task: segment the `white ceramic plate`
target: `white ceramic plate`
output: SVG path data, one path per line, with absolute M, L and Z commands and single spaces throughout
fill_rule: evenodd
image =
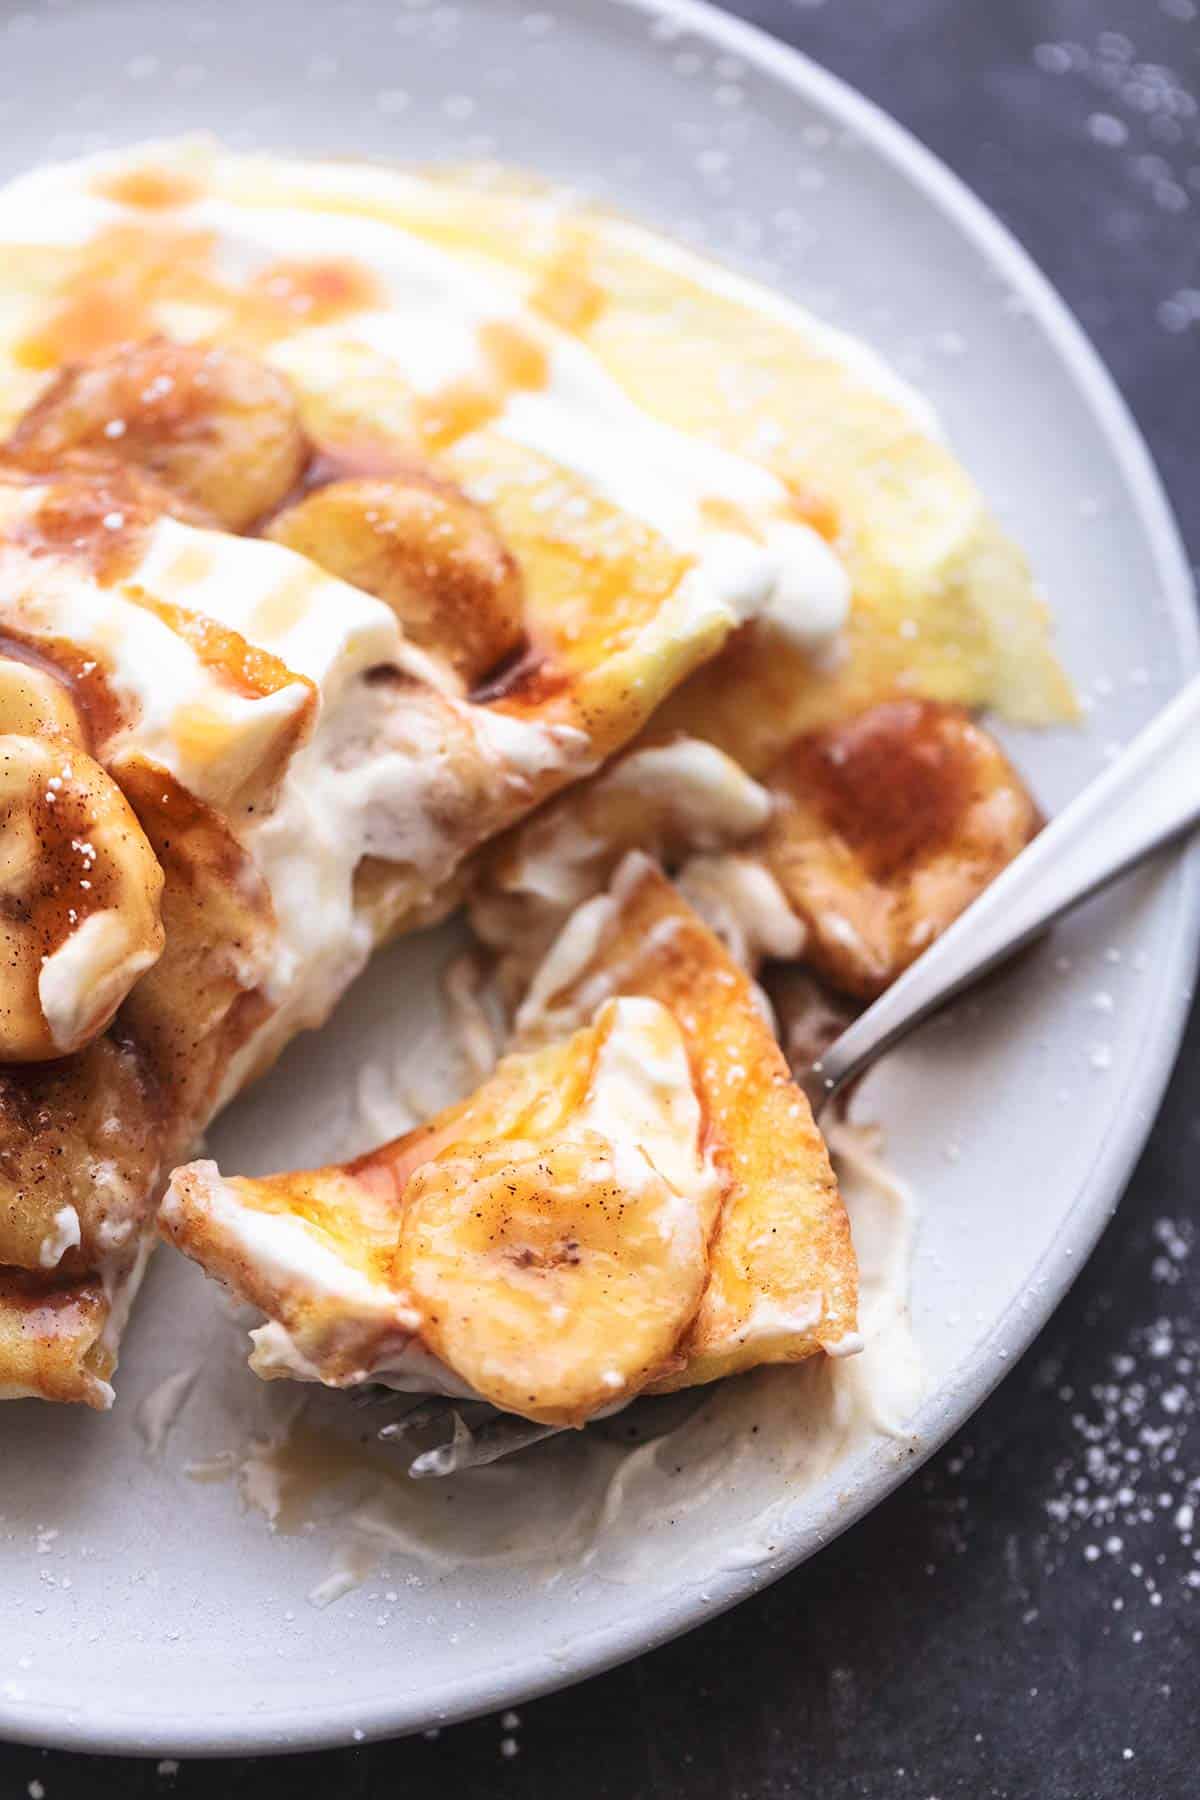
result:
M 642 1455 L 599 1524 L 580 1460 L 534 1457 L 487 1488 L 488 1529 L 462 1526 L 446 1489 L 424 1484 L 411 1536 L 437 1556 L 392 1545 L 378 1573 L 324 1611 L 305 1600 L 338 1549 L 336 1527 L 274 1535 L 226 1482 L 196 1483 L 183 1463 L 243 1439 L 251 1387 L 208 1287 L 175 1257 L 159 1257 L 126 1345 L 117 1411 L 105 1418 L 20 1405 L 0 1408 L 0 1732 L 57 1745 L 163 1753 L 297 1748 L 404 1731 L 512 1702 L 644 1650 L 791 1567 L 876 1502 L 966 1417 L 1033 1336 L 1081 1264 L 1123 1188 L 1165 1083 L 1184 1017 L 1199 916 L 1195 859 L 1144 874 L 1090 910 L 982 998 L 892 1058 L 859 1107 L 885 1122 L 891 1156 L 923 1203 L 912 1285 L 914 1326 L 932 1383 L 909 1442 L 875 1438 L 811 1481 L 747 1433 L 758 1391 L 732 1388 L 718 1402 L 726 1436 L 691 1432 L 678 1460 Z M 1084 731 L 1023 739 L 1013 746 L 1047 807 L 1056 808 L 1153 712 L 1196 661 L 1192 595 L 1179 541 L 1143 447 L 1112 385 L 1056 297 L 997 223 L 919 146 L 851 91 L 765 37 L 698 5 L 575 0 L 555 14 L 522 0 L 299 7 L 263 0 L 232 15 L 224 0 L 162 6 L 69 3 L 0 14 L 0 161 L 6 174 L 36 160 L 200 125 L 242 143 L 414 158 L 493 155 L 573 181 L 766 277 L 878 347 L 930 394 L 965 459 L 1031 553 L 1057 615 L 1064 660 L 1092 705 Z M 369 1062 L 404 1045 L 423 1065 L 442 939 L 400 947 L 381 962 L 322 1038 L 296 1047 L 275 1077 L 214 1134 L 223 1159 L 261 1166 L 341 1149 Z M 136 1427 L 138 1402 L 177 1369 L 202 1370 L 163 1456 L 150 1457 Z M 546 1520 L 537 1557 L 492 1555 L 531 1492 Z M 730 1420 L 742 1446 L 727 1467 Z

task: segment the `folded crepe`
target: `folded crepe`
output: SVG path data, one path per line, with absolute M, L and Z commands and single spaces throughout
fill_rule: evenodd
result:
M 647 857 L 635 852 L 554 945 L 518 1016 L 518 1048 L 477 1092 L 420 1128 L 346 1164 L 261 1179 L 224 1178 L 210 1161 L 177 1170 L 162 1207 L 162 1228 L 170 1240 L 267 1317 L 253 1334 L 257 1373 L 351 1387 L 366 1382 L 479 1398 L 539 1423 L 577 1426 L 636 1397 L 714 1380 L 757 1365 L 856 1349 L 856 1270 L 845 1211 L 807 1101 L 792 1081 L 749 980 Z

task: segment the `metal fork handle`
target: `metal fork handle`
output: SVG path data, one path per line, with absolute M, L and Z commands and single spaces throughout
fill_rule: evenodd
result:
M 1197 675 L 1103 773 L 1085 788 L 906 972 L 833 1043 L 814 1067 L 807 1087 L 821 1105 L 933 1011 L 1017 951 L 1065 913 L 1161 848 L 1200 820 L 1200 679 Z

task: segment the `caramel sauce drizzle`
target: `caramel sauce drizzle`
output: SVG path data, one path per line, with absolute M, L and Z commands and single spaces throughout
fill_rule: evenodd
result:
M 59 470 L 40 472 L 32 478 L 48 481 L 47 490 L 34 512 L 24 518 L 12 533 L 10 538 L 31 554 L 73 555 L 85 561 L 101 586 L 113 586 L 136 564 L 147 530 L 157 513 L 140 487 L 137 472 L 122 465 L 77 455 Z
M 577 247 L 563 252 L 546 267 L 529 297 L 530 308 L 561 329 L 576 334 L 584 333 L 603 311 L 607 298 L 604 288 L 589 275 L 586 266 L 586 249 Z
M 478 332 L 478 346 L 483 366 L 479 372 L 459 377 L 434 393 L 421 398 L 417 405 L 418 428 L 427 451 L 443 450 L 501 415 L 511 392 L 545 387 L 549 373 L 547 354 L 535 337 L 510 320 L 483 323 Z
M 266 265 L 246 284 L 232 287 L 214 270 L 214 234 L 172 221 L 165 204 L 138 223 L 119 223 L 102 231 L 86 246 L 43 323 L 14 347 L 15 360 L 24 368 L 45 371 L 163 331 L 162 307 L 191 308 L 201 321 L 212 315 L 223 342 L 260 350 L 301 327 L 327 325 L 386 303 L 385 291 L 373 271 L 351 258 L 286 259 Z
M 89 749 L 96 754 L 129 723 L 128 714 L 117 693 L 110 670 L 96 655 L 84 655 L 70 641 L 39 635 L 35 641 L 7 625 L 0 633 L 0 655 L 22 661 L 44 670 L 66 686 L 79 713 Z
M 946 717 L 957 710 L 932 702 L 897 699 L 833 727 L 801 737 L 786 751 L 781 770 L 785 780 L 862 860 L 873 879 L 892 879 L 954 838 L 958 825 L 974 797 L 973 766 L 944 731 Z
M 248 642 L 240 633 L 204 614 L 153 595 L 132 582 L 123 588 L 121 597 L 151 613 L 188 644 L 201 664 L 225 685 L 247 698 L 263 698 L 289 686 L 301 685 L 316 693 L 312 680 L 292 670 L 276 655 Z
M 38 329 L 15 345 L 14 358 L 24 368 L 47 371 L 136 339 L 154 336 L 160 328 L 154 309 L 169 303 L 228 307 L 228 291 L 210 272 L 213 248 L 212 233 L 185 230 L 174 224 L 119 224 L 100 232 L 81 254 L 81 260 L 61 288 L 57 304 Z
M 117 204 L 152 211 L 168 210 L 194 203 L 203 195 L 203 185 L 197 178 L 180 170 L 154 167 L 147 165 L 96 178 L 92 185 L 92 192 Z
M 244 311 L 248 314 L 261 312 L 264 320 L 277 324 L 280 331 L 294 330 L 299 322 L 307 327 L 328 325 L 353 314 L 386 306 L 387 296 L 382 284 L 369 268 L 349 258 L 327 258 L 302 261 L 281 260 L 257 272 L 247 287 Z

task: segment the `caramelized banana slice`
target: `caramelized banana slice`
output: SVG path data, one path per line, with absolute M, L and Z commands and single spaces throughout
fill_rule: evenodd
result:
M 0 1398 L 37 1398 L 64 1403 L 84 1404 L 102 1412 L 112 1404 L 113 1394 L 108 1378 L 113 1372 L 115 1359 L 107 1328 L 114 1313 L 99 1277 L 49 1283 L 45 1273 L 0 1267 L 0 1363 L 5 1371 Z
M 1028 843 L 1040 825 L 1038 809 L 998 744 L 961 709 L 926 701 L 898 700 L 875 707 L 846 723 L 799 738 L 773 768 L 767 782 L 779 803 L 763 842 L 762 857 L 808 932 L 804 958 L 835 987 L 864 999 L 873 998 L 903 971 Z
M 471 1393 L 541 1422 L 577 1426 L 676 1368 L 675 1352 L 700 1303 L 725 1181 L 707 1154 L 706 1121 L 681 1030 L 666 1007 L 646 999 L 622 999 L 564 1042 L 505 1060 L 479 1092 L 423 1129 L 341 1167 L 256 1181 L 222 1181 L 210 1163 L 177 1171 L 161 1212 L 163 1230 L 178 1246 L 270 1315 L 256 1335 L 255 1368 L 264 1375 L 294 1374 L 338 1385 L 370 1378 L 451 1393 Z
M 575 1425 L 636 1393 L 670 1364 L 675 1346 L 699 1304 L 708 1269 L 707 1248 L 721 1187 L 703 1152 L 703 1120 L 680 1029 L 666 1008 L 645 999 L 605 1005 L 591 1031 L 575 1038 L 576 1053 L 592 1059 L 582 1104 L 550 1137 L 528 1142 L 493 1141 L 465 1154 L 450 1151 L 416 1171 L 406 1191 L 396 1272 L 422 1314 L 422 1335 L 431 1348 L 482 1396 L 501 1408 L 549 1424 Z
M 86 451 L 134 464 L 201 507 L 227 529 L 240 532 L 281 503 L 299 478 L 308 452 L 290 387 L 279 374 L 239 351 L 179 344 L 157 337 L 117 347 L 91 361 L 67 366 L 20 420 L 10 442 L 10 451 L 28 467 L 54 469 L 68 453 Z
M 47 669 L 10 657 L 0 656 L 0 733 L 39 738 L 54 737 L 81 749 L 85 747 L 85 735 L 82 720 L 65 683 Z
M 411 641 L 448 662 L 469 689 L 520 647 L 523 638 L 522 585 L 519 567 L 484 511 L 450 483 L 415 472 L 409 478 L 343 480 L 321 488 L 273 520 L 266 534 L 310 558 L 324 569 L 388 603 Z
M 66 741 L 11 735 L 0 737 L 0 946 L 5 974 L 0 1009 L 0 1060 L 34 1061 L 61 1056 L 84 1046 L 106 1026 L 136 980 L 159 957 L 164 943 L 160 915 L 162 870 L 121 790 L 96 762 Z
M 112 1277 L 135 1262 L 148 1210 L 147 1195 L 156 1191 L 163 1154 L 163 1111 L 160 1092 L 139 1049 L 113 1029 L 73 1055 L 46 1062 L 0 1066 L 0 1264 L 39 1272 L 58 1281 L 104 1270 Z

